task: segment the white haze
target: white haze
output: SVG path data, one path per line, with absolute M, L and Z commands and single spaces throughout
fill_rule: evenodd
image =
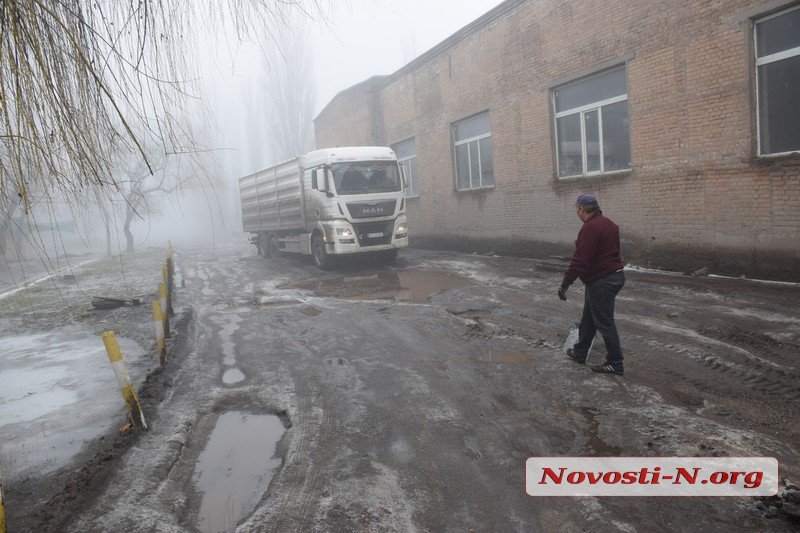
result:
M 168 239 L 177 242 L 189 240 L 214 245 L 241 231 L 238 197 L 238 178 L 273 163 L 267 151 L 267 134 L 260 118 L 267 104 L 262 96 L 263 77 L 269 74 L 265 66 L 265 52 L 255 43 L 238 44 L 234 34 L 222 31 L 193 48 L 203 69 L 202 78 L 211 115 L 200 119 L 207 129 L 207 143 L 216 150 L 221 165 L 208 173 L 214 177 L 213 190 L 204 177 L 205 189 L 184 190 L 175 198 L 161 199 L 155 212 L 144 220 L 137 220 L 132 227 L 137 246 L 163 246 Z M 308 33 L 311 39 L 317 95 L 315 115 L 339 92 L 374 75 L 390 74 L 499 4 L 500 0 L 446 0 L 434 2 L 423 0 L 361 1 L 353 0 L 347 9 L 339 4 L 326 22 L 308 21 Z M 92 249 L 105 251 L 105 236 L 100 232 L 92 237 Z M 113 245 L 115 253 L 125 249 L 120 227 Z

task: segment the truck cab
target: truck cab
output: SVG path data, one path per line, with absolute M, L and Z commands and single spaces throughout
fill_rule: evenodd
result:
M 388 257 L 396 255 L 398 248 L 408 247 L 408 225 L 405 213 L 404 174 L 391 149 L 382 147 L 352 147 L 313 151 L 304 157 L 304 188 L 309 192 L 305 208 L 306 220 L 317 222 L 319 233 L 316 242 L 312 239 L 311 251 L 318 266 L 326 259 L 322 255 L 339 255 L 370 252 L 382 252 Z

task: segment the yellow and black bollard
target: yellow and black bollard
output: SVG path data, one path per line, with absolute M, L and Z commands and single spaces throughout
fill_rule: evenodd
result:
M 6 523 L 6 519 L 4 503 L 2 485 L 2 470 L 0 466 L 0 533 L 6 533 L 7 529 Z
M 162 272 L 166 289 L 166 306 L 165 310 L 168 315 L 172 316 L 174 315 L 174 311 L 172 307 L 172 291 L 173 293 L 172 277 L 170 271 L 170 265 L 169 263 L 170 259 L 168 258 L 166 263 L 162 267 Z
M 175 272 L 174 261 L 174 254 L 172 246 L 170 240 L 167 252 L 167 262 L 169 278 L 169 290 L 172 291 L 174 285 L 172 285 Z
M 159 303 L 160 307 L 163 321 L 164 329 L 164 338 L 169 339 L 171 334 L 170 327 L 169 319 L 169 315 L 167 309 L 167 292 L 165 283 L 158 283 Z
M 115 375 L 132 424 L 142 426 L 145 430 L 147 427 L 138 397 L 125 367 L 122 356 L 115 334 L 112 330 L 108 330 L 102 333 L 102 338 Z
M 162 311 L 158 300 L 152 301 L 154 320 L 156 329 L 157 351 L 161 365 L 167 363 L 166 348 L 164 334 L 164 323 Z

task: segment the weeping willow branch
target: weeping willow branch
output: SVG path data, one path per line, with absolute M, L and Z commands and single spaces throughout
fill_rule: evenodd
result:
M 203 151 L 193 139 L 187 139 L 177 118 L 191 112 L 199 101 L 197 45 L 201 36 L 218 34 L 221 27 L 232 28 L 241 41 L 264 34 L 275 35 L 294 17 L 301 16 L 323 21 L 333 2 L 324 0 L 75 0 L 0 0 L 0 200 L 16 202 L 28 214 L 36 198 L 60 197 L 76 206 L 87 198 L 86 191 L 98 188 L 122 191 L 113 170 L 120 153 L 137 156 L 152 175 L 151 155 L 144 147 L 156 142 L 165 153 Z

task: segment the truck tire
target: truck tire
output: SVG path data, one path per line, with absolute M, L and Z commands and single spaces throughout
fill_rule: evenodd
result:
M 273 260 L 280 258 L 282 254 L 281 254 L 277 237 L 272 234 L 269 238 L 267 248 L 268 257 Z
M 263 234 L 258 236 L 257 245 L 257 252 L 259 256 L 264 257 L 268 257 L 268 243 L 267 236 Z
M 327 253 L 325 243 L 321 235 L 316 235 L 312 241 L 312 257 L 314 262 L 317 267 L 323 270 L 327 270 L 331 268 L 333 261 L 331 257 Z

